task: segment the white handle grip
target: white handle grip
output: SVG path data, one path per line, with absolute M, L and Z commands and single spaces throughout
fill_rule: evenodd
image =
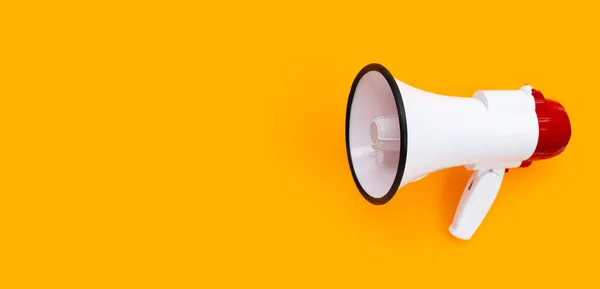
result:
M 505 168 L 499 169 L 491 169 L 474 171 L 464 191 L 455 214 L 453 222 L 449 229 L 450 233 L 457 238 L 465 240 L 469 240 L 478 228 L 487 214 L 495 199 L 500 188 L 505 171 Z

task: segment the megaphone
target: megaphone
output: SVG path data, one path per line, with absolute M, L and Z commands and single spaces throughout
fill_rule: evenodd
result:
M 435 171 L 453 167 L 463 166 L 473 172 L 465 187 L 449 231 L 454 237 L 464 240 L 470 240 L 490 209 L 500 188 L 505 173 L 508 169 L 526 167 L 535 161 L 555 157 L 564 151 L 571 137 L 571 127 L 569 118 L 562 104 L 544 97 L 542 93 L 529 85 L 525 85 L 515 90 L 478 90 L 470 97 L 440 95 L 416 88 L 398 80 L 381 64 L 371 63 L 362 68 L 354 79 L 347 104 L 345 133 L 347 156 L 352 176 L 358 190 L 365 199 L 374 205 L 382 205 L 390 201 L 398 190 L 404 186 L 420 179 Z

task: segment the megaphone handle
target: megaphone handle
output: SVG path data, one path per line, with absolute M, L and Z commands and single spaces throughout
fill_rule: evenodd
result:
M 455 215 L 453 222 L 449 230 L 451 234 L 457 238 L 465 240 L 469 240 L 478 228 L 487 214 L 495 199 L 500 188 L 505 171 L 505 168 L 491 169 L 474 171 L 463 193 L 457 209 Z

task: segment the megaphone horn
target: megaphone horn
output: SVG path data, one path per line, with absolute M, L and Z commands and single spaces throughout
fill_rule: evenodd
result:
M 535 161 L 555 157 L 564 151 L 571 137 L 571 127 L 568 115 L 560 103 L 545 98 L 542 93 L 527 84 L 516 90 L 479 90 L 471 97 L 445 96 L 421 90 L 397 80 L 382 64 L 373 63 L 363 67 L 353 81 L 347 105 L 345 134 L 347 155 L 352 176 L 360 194 L 372 204 L 383 205 L 392 199 L 397 190 L 435 171 L 452 167 L 463 166 L 474 172 L 466 185 L 449 231 L 456 238 L 467 240 L 471 238 L 490 209 L 499 190 L 506 170 L 512 168 L 526 167 Z

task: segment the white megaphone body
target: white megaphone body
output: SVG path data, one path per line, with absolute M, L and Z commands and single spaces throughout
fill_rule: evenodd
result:
M 454 237 L 466 240 L 470 239 L 491 207 L 499 190 L 506 170 L 511 168 L 526 167 L 533 161 L 554 157 L 562 152 L 568 143 L 571 135 L 570 121 L 563 107 L 557 102 L 545 99 L 540 92 L 527 85 L 517 90 L 479 90 L 471 98 L 439 95 L 418 89 L 395 79 L 384 66 L 374 63 L 366 66 L 358 73 L 351 88 L 346 115 L 346 144 L 351 173 L 359 191 L 369 202 L 379 205 L 387 203 L 394 195 L 398 189 L 435 171 L 452 167 L 463 166 L 474 171 L 466 185 L 449 231 Z

